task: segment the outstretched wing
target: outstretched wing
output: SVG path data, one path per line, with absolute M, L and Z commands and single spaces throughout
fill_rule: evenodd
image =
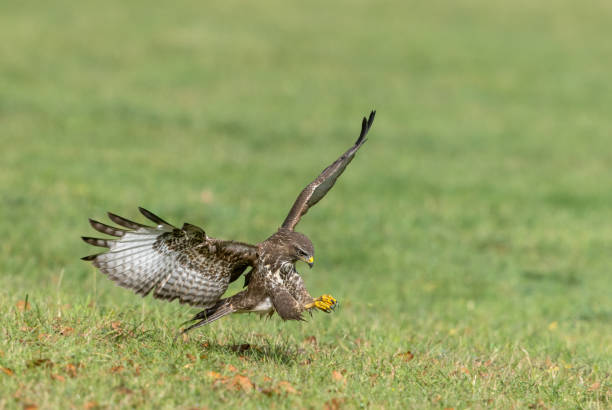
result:
M 208 237 L 202 229 L 186 223 L 180 229 L 175 227 L 143 208 L 139 208 L 141 213 L 157 225 L 152 227 L 133 222 L 111 213 L 107 214 L 113 222 L 127 229 L 116 228 L 90 219 L 91 226 L 99 232 L 113 236 L 118 239 L 103 239 L 83 237 L 84 241 L 92 245 L 110 248 L 106 252 L 81 258 L 91 262 L 120 286 L 131 289 L 142 296 L 146 296 L 152 291 L 154 297 L 171 301 L 178 298 L 180 302 L 196 306 L 207 307 L 214 305 L 226 290 L 230 282 L 236 280 L 247 268 L 255 265 L 257 257 L 257 248 L 251 245 L 230 241 L 224 241 Z
M 296 200 L 281 227 L 293 230 L 300 220 L 301 217 L 313 206 L 326 195 L 326 194 L 333 186 L 346 167 L 353 159 L 357 151 L 366 141 L 365 137 L 369 130 L 373 122 L 376 112 L 372 111 L 367 119 L 363 118 L 361 131 L 356 143 L 340 157 L 323 171 L 315 180 L 305 187 Z

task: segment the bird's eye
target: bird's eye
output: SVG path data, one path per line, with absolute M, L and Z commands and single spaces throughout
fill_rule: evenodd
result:
M 297 248 L 298 254 L 302 255 L 300 256 L 305 256 L 307 255 L 306 252 L 299 248 Z

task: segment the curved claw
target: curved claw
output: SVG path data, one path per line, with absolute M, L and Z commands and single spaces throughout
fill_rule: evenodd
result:
M 327 313 L 331 313 L 337 305 L 337 300 L 333 296 L 329 295 L 323 295 L 313 300 L 315 301 L 311 303 L 306 305 L 305 308 L 308 309 L 316 308 Z

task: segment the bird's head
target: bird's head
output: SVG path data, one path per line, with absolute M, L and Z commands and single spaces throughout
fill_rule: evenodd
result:
M 298 261 L 302 261 L 308 264 L 312 268 L 314 261 L 314 246 L 308 237 L 301 233 L 281 228 L 273 237 L 277 239 L 285 257 L 292 263 L 296 263 Z

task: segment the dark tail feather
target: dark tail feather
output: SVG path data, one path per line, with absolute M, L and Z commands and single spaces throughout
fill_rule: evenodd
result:
M 198 322 L 182 330 L 180 334 L 186 333 L 193 329 L 200 327 L 215 321 L 227 315 L 234 313 L 236 310 L 230 303 L 225 300 L 218 302 L 215 306 L 208 309 L 202 311 L 197 314 L 191 319 L 181 324 L 182 325 L 194 321 L 199 320 Z

